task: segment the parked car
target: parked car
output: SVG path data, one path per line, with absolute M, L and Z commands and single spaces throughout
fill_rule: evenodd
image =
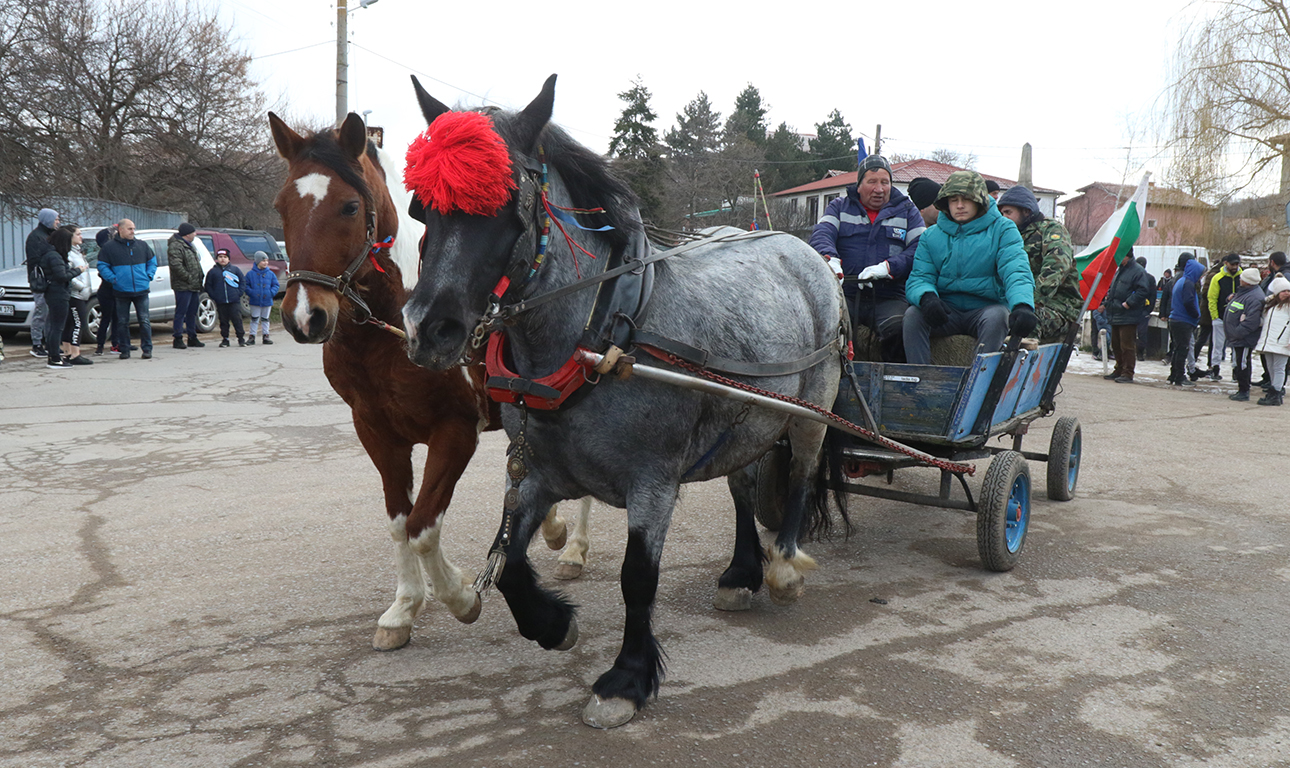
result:
M 284 249 L 280 248 L 278 243 L 269 232 L 241 229 L 211 228 L 197 230 L 197 239 L 203 242 L 209 252 L 213 254 L 220 248 L 227 248 L 230 253 L 230 264 L 239 268 L 245 274 L 255 266 L 251 258 L 256 251 L 264 251 L 269 257 L 269 269 L 277 275 L 280 286 L 279 297 L 285 289 L 289 266 Z
M 33 296 L 27 281 L 26 266 L 21 266 L 0 272 L 0 334 L 9 338 L 21 331 L 30 332 L 30 315 L 34 308 Z M 136 231 L 136 238 L 147 243 L 156 255 L 158 267 L 150 288 L 149 316 L 152 323 L 172 321 L 174 316 L 175 302 L 167 259 L 167 240 L 177 231 L 172 229 L 142 229 Z M 94 293 L 88 303 L 89 311 L 88 328 L 89 334 L 96 334 L 101 317 L 97 295 L 100 280 L 97 270 L 98 247 L 93 236 L 103 227 L 82 227 L 84 241 L 81 247 L 92 270 L 91 283 Z M 203 292 L 200 297 L 197 324 L 199 332 L 210 332 L 217 324 L 217 315 L 214 303 Z M 214 260 L 203 243 L 195 238 L 194 245 L 204 272 L 214 267 Z

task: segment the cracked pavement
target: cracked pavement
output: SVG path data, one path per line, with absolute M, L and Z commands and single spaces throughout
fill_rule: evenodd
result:
M 95 366 L 53 372 L 12 343 L 0 368 L 0 677 L 0 766 L 320 766 L 698 764 L 741 766 L 775 760 L 794 764 L 1011 768 L 1067 766 L 1290 766 L 1288 491 L 1283 409 L 1233 403 L 1218 394 L 1068 375 L 1057 411 L 1083 422 L 1084 460 L 1076 500 L 1059 504 L 1043 497 L 1044 464 L 1030 461 L 1035 491 L 1030 534 L 1018 569 L 1001 575 L 979 569 L 973 517 L 960 512 L 852 497 L 853 536 L 804 546 L 819 563 L 797 605 L 779 608 L 760 592 L 747 613 L 718 613 L 710 601 L 733 542 L 733 515 L 723 481 L 685 487 L 663 559 L 655 628 L 669 659 L 660 699 L 621 729 L 594 732 L 578 721 L 592 681 L 613 662 L 623 627 L 617 579 L 626 537 L 624 512 L 597 504 L 592 513 L 590 562 L 581 580 L 559 584 L 580 606 L 581 641 L 567 653 L 546 652 L 519 637 L 501 596 L 491 595 L 477 624 L 463 626 L 435 603 L 418 618 L 409 647 L 385 654 L 368 647 L 377 618 L 394 596 L 393 560 L 377 475 L 355 438 L 348 411 L 321 375 L 321 350 L 281 341 L 270 348 L 175 350 L 158 346 L 155 360 L 96 358 Z M 504 438 L 489 432 L 457 490 L 442 540 L 451 559 L 470 574 L 480 569 L 500 515 Z M 901 470 L 895 487 L 935 493 L 935 471 Z M 537 539 L 530 554 L 548 584 L 557 559 Z M 1026 439 L 1027 450 L 1045 451 L 1054 419 L 1043 419 Z

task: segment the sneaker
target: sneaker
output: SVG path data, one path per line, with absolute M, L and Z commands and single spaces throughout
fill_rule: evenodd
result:
M 1129 375 L 1123 375 L 1113 379 L 1117 383 L 1133 383 L 1133 377 Z
M 1250 398 L 1248 391 L 1239 391 L 1229 396 L 1229 400 L 1236 401 L 1248 401 Z
M 70 363 L 74 366 L 92 365 L 93 361 L 88 359 L 83 354 L 70 358 Z
M 273 343 L 268 335 L 264 335 L 261 342 L 265 345 L 272 345 Z
M 33 346 L 30 351 L 31 356 L 38 358 L 48 358 L 48 351 L 42 346 Z
M 138 351 L 139 347 L 135 345 L 131 344 L 129 347 L 130 352 L 131 351 Z
M 250 336 L 245 346 L 251 346 L 255 345 L 255 336 Z M 239 339 L 239 345 L 242 346 L 241 341 Z
M 244 338 L 238 338 L 238 345 L 239 347 L 243 347 L 247 346 L 247 344 Z
M 182 337 L 174 337 L 173 348 L 181 350 L 188 348 Z
M 104 354 L 104 346 L 97 346 L 94 352 L 95 356 L 100 356 Z
M 1122 375 L 1121 374 L 1114 372 L 1101 376 L 1105 380 L 1114 380 L 1120 377 Z
M 1275 390 L 1268 393 L 1265 397 L 1261 398 L 1257 401 L 1257 405 L 1266 406 L 1281 406 L 1283 403 L 1283 393 Z
M 141 359 L 147 360 L 152 358 L 152 354 L 150 350 L 148 351 L 143 351 L 141 355 Z
M 1191 387 L 1195 386 L 1195 382 L 1189 379 L 1185 378 L 1177 382 L 1178 386 L 1185 387 Z
M 130 353 L 127 351 L 119 353 L 119 359 L 124 360 L 130 359 Z
M 195 337 L 189 337 L 187 341 L 187 347 L 200 348 L 205 346 L 204 342 L 194 336 Z
M 121 351 L 120 350 L 116 344 L 112 344 L 110 348 L 110 352 L 113 354 L 117 354 Z
M 49 360 L 46 367 L 51 369 L 70 368 L 74 365 L 69 361 L 62 358 L 55 360 Z
M 229 347 L 230 343 L 228 338 L 223 338 L 218 346 L 221 347 Z
M 1221 376 L 1219 367 L 1215 366 L 1208 374 L 1211 381 L 1221 381 L 1223 377 Z
M 1188 373 L 1187 375 L 1191 382 L 1194 383 L 1202 377 L 1202 373 L 1198 368 Z

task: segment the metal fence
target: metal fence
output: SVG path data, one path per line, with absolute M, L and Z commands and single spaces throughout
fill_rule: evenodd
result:
M 59 212 L 62 223 L 72 223 L 95 229 L 82 233 L 86 237 L 93 237 L 99 227 L 115 223 L 123 218 L 131 218 L 139 229 L 162 228 L 175 228 L 187 218 L 185 213 L 144 208 L 123 203 L 92 198 L 66 198 L 53 200 L 45 205 Z M 9 214 L 0 212 L 0 270 L 22 265 L 25 260 L 25 237 L 37 226 L 36 211 L 30 211 L 30 216 L 24 217 L 9 210 Z

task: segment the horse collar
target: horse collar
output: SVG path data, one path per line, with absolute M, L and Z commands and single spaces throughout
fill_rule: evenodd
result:
M 535 379 L 522 378 L 507 366 L 505 360 L 505 332 L 499 329 L 489 337 L 485 361 L 488 377 L 486 386 L 489 397 L 496 402 L 518 404 L 540 410 L 556 410 L 588 381 L 590 370 L 580 345 L 573 354 L 555 373 Z

